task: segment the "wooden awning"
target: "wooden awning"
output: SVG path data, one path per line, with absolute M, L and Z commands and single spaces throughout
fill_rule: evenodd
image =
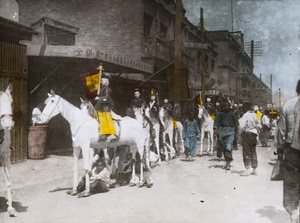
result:
M 95 68 L 99 66 L 100 63 L 102 63 L 104 67 L 111 69 L 106 72 L 119 73 L 145 73 L 152 74 L 154 69 L 152 65 L 139 60 L 135 60 L 121 55 L 110 53 L 104 52 L 94 46 L 64 46 L 42 45 L 27 45 L 27 52 L 28 56 L 44 57 L 55 58 L 64 58 L 80 60 L 88 60 L 95 61 Z

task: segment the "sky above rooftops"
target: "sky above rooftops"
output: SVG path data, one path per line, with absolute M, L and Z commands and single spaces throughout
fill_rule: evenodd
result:
M 200 20 L 200 8 L 204 8 L 204 20 L 205 28 L 209 31 L 217 30 L 240 31 L 244 34 L 244 41 L 247 42 L 253 41 L 262 43 L 262 56 L 254 56 L 254 73 L 259 77 L 261 73 L 263 82 L 270 87 L 270 73 L 273 77 L 273 95 L 281 89 L 281 93 L 283 98 L 287 99 L 295 95 L 296 84 L 300 77 L 300 39 L 297 37 L 300 36 L 300 0 L 204 0 L 183 0 L 186 11 L 185 15 L 194 25 L 198 25 Z

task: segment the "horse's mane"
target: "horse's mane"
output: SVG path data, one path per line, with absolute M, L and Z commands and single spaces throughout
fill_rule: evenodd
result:
M 204 106 L 201 106 L 201 107 L 203 110 L 203 117 L 208 116 L 206 117 L 210 117 L 210 115 Z
M 94 107 L 90 101 L 87 101 L 84 103 L 88 104 L 89 108 L 88 106 L 88 114 L 93 117 L 95 112 L 95 108 Z

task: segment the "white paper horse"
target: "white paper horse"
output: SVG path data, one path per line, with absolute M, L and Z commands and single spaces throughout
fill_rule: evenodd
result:
M 140 156 L 143 157 L 145 138 L 145 131 L 136 119 L 126 118 L 120 121 L 120 126 L 116 125 L 117 133 L 119 130 L 120 136 L 119 141 L 106 143 L 107 142 L 98 142 L 99 135 L 98 124 L 97 120 L 93 118 L 61 97 L 55 94 L 53 90 L 51 90 L 51 94 L 48 94 L 48 98 L 44 101 L 46 105 L 40 117 L 41 123 L 46 123 L 60 113 L 69 123 L 72 136 L 73 146 L 74 165 L 73 188 L 71 192 L 71 196 L 77 194 L 78 176 L 78 162 L 80 151 L 82 152 L 86 181 L 86 187 L 84 192 L 82 192 L 83 196 L 88 196 L 90 193 L 89 170 L 90 172 L 94 155 L 94 149 L 95 145 L 99 149 L 103 149 L 109 147 L 115 147 L 126 144 L 130 146 L 133 157 L 139 152 Z M 134 170 L 132 173 L 132 179 L 136 179 Z M 140 175 L 140 182 L 144 181 L 142 173 Z
M 10 217 L 14 217 L 17 216 L 15 209 L 12 206 L 12 199 L 11 190 L 10 185 L 11 187 L 11 181 L 10 176 L 8 170 L 8 166 L 10 163 L 10 145 L 11 127 L 12 129 L 14 123 L 12 119 L 12 104 L 13 98 L 12 100 L 10 85 L 9 85 L 6 90 L 5 92 L 0 92 L 0 128 L 4 133 L 2 141 L 1 139 L 0 150 L 0 162 L 3 166 L 4 174 L 6 182 L 7 190 L 8 210 Z
M 201 119 L 202 123 L 201 130 L 200 149 L 200 157 L 203 153 L 203 144 L 205 133 L 206 131 L 208 134 L 208 145 L 207 152 L 210 152 L 211 155 L 213 155 L 213 142 L 214 138 L 213 131 L 214 122 L 213 120 L 203 105 L 199 105 L 198 108 L 198 118 Z
M 149 110 L 145 110 L 143 106 L 142 108 L 137 108 L 134 113 L 136 117 L 136 119 L 141 125 L 145 130 L 146 133 L 144 134 L 146 135 L 145 142 L 145 150 L 144 152 L 147 165 L 148 166 L 150 166 L 150 138 L 151 140 L 150 133 L 150 126 L 147 120 L 148 117 L 148 121 L 150 116 Z M 147 187 L 151 187 L 153 184 L 153 180 L 151 176 L 150 176 L 146 183 L 147 183 Z M 150 167 L 148 171 L 149 173 L 150 171 Z
M 158 164 L 162 163 L 161 162 L 160 149 L 160 125 L 157 119 L 150 114 L 150 109 L 151 108 L 147 107 L 145 108 L 144 109 L 144 113 L 148 119 L 149 119 L 152 124 L 153 129 L 155 133 L 154 134 L 155 136 L 153 142 L 154 140 L 155 150 L 156 148 L 156 153 L 158 157 Z
M 159 112 L 159 117 L 162 123 L 163 127 L 163 134 L 162 141 L 163 145 L 167 147 L 170 151 L 170 158 L 174 158 L 176 155 L 175 149 L 173 145 L 173 136 L 174 126 L 172 121 L 166 110 L 165 111 L 164 107 L 160 107 Z M 169 143 L 166 142 L 166 135 L 168 135 L 169 139 Z M 166 160 L 170 160 L 169 159 L 168 153 L 164 153 L 166 154 Z
M 149 134 L 146 134 L 145 132 L 145 143 L 144 147 L 145 147 L 144 153 L 145 155 L 146 163 L 145 163 L 149 173 L 150 171 L 150 132 L 149 125 L 147 125 L 147 121 L 146 121 L 141 109 L 137 109 L 139 110 L 136 112 L 137 119 L 139 122 L 145 129 Z M 81 100 L 80 109 L 83 111 L 87 114 L 88 114 L 92 117 L 94 117 L 95 110 L 94 107 L 91 102 L 87 100 L 83 100 L 82 98 L 79 99 Z M 114 174 L 115 170 L 116 166 L 115 166 L 116 146 L 114 149 L 113 164 L 112 163 L 113 169 L 112 171 Z M 148 179 L 147 183 L 148 188 L 149 187 L 153 185 L 153 180 L 150 176 L 150 182 Z M 140 182 L 137 182 L 132 179 L 131 184 L 135 184 L 139 186 L 141 186 Z M 116 117 L 119 119 L 123 119 L 122 117 L 118 116 Z M 113 112 L 113 117 L 116 116 Z
M 176 122 L 177 127 L 174 131 L 174 145 L 175 147 L 179 147 L 179 149 L 177 149 L 178 156 L 180 153 L 184 153 L 184 148 L 183 131 L 183 126 L 181 122 L 177 121 Z

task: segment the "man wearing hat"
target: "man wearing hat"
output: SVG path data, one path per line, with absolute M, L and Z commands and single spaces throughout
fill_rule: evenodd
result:
M 151 88 L 150 97 L 150 101 L 148 105 L 149 105 L 149 110 L 150 114 L 152 117 L 156 117 L 158 120 L 158 117 L 159 107 L 157 102 L 156 99 L 155 91 L 152 89 Z
M 215 116 L 214 118 L 214 107 L 211 101 L 211 98 L 208 97 L 206 100 L 206 102 L 204 106 L 205 108 L 212 118 L 214 121 Z
M 110 97 L 111 91 L 112 90 L 108 87 L 110 82 L 111 78 L 110 74 L 106 73 L 103 73 L 101 77 L 101 85 L 99 97 L 95 107 L 95 118 L 97 119 L 99 123 L 100 141 L 105 141 L 109 142 L 116 139 L 117 138 L 116 133 L 114 122 L 111 111 L 114 105 L 112 98 Z
M 162 106 L 168 113 L 171 117 L 172 113 L 172 106 L 168 99 L 169 98 L 165 96 L 163 99 L 163 103 L 164 102 Z
M 134 91 L 134 98 L 131 103 L 130 107 L 133 109 L 134 113 L 139 109 L 143 108 L 141 107 L 146 107 L 147 105 L 146 101 L 142 98 L 140 98 L 141 93 L 140 92 L 139 88 L 135 88 Z
M 170 118 L 173 123 L 174 129 L 178 128 L 177 127 L 177 124 L 173 117 L 172 116 L 173 108 L 171 104 L 168 99 L 169 98 L 165 96 L 163 99 L 163 103 L 164 102 L 162 106 L 164 110 L 166 110 L 168 115 L 169 115 Z M 160 121 L 163 123 L 163 120 Z

